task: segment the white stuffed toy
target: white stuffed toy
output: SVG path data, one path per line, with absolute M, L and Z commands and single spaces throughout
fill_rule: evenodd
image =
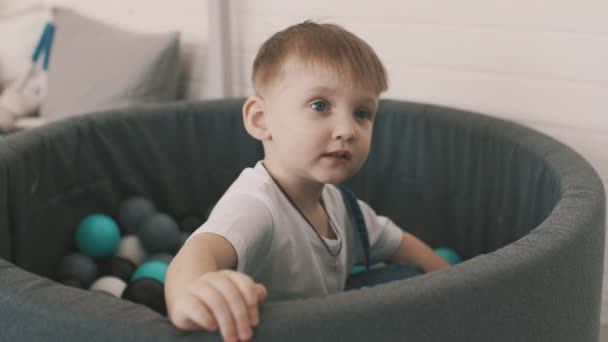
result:
M 46 88 L 47 82 L 46 78 L 50 53 L 55 26 L 51 23 L 47 23 L 39 42 L 32 56 L 32 62 L 25 72 L 7 87 L 0 96 L 0 131 L 9 132 L 15 130 L 15 123 L 19 118 L 32 115 L 39 107 L 46 93 Z M 38 62 L 39 57 L 43 53 L 44 57 L 41 67 Z

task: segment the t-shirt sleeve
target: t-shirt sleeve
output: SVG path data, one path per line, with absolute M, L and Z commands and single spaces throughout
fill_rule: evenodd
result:
M 203 225 L 193 232 L 189 239 L 196 235 L 204 232 L 215 233 L 225 238 L 235 249 L 237 256 L 237 271 L 246 273 L 254 263 L 262 263 L 271 245 L 273 233 L 273 222 L 272 215 L 266 204 L 260 199 L 252 195 L 246 194 L 237 194 L 226 198 L 222 198 L 213 209 L 208 219 Z
M 402 229 L 397 226 L 394 222 L 387 217 L 377 215 L 374 210 L 361 200 L 358 200 L 363 216 L 367 226 L 370 245 L 371 263 L 378 263 L 386 260 L 395 253 L 401 241 L 403 233 Z

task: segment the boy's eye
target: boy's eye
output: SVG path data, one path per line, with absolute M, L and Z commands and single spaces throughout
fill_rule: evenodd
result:
M 371 118 L 372 114 L 368 111 L 364 109 L 358 109 L 360 110 L 356 110 L 354 114 L 357 119 L 361 119 L 362 120 Z
M 325 111 L 327 108 L 327 104 L 323 101 L 317 101 L 313 103 L 310 106 L 313 110 L 321 112 Z

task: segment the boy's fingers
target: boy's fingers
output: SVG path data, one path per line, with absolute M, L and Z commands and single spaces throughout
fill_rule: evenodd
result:
M 253 326 L 257 326 L 259 322 L 259 314 L 258 307 L 260 300 L 260 293 L 259 285 L 254 283 L 252 279 L 248 276 L 244 274 L 240 273 L 233 272 L 229 274 L 229 276 L 238 288 L 240 291 L 246 303 L 249 317 L 249 323 Z
M 211 283 L 206 283 L 199 286 L 195 289 L 196 293 L 200 300 L 206 304 L 214 317 L 219 327 L 219 329 L 224 341 L 238 341 L 237 334 L 236 325 L 229 305 L 225 298 L 223 293 L 217 289 L 218 288 Z
M 255 294 L 257 298 L 258 303 L 259 304 L 252 308 L 250 308 L 250 319 L 253 327 L 254 326 L 258 326 L 259 322 L 260 322 L 259 305 L 262 301 L 266 298 L 267 292 L 264 286 L 260 284 L 255 284 L 254 287 Z
M 239 275 L 235 272 L 227 271 L 220 274 L 224 277 L 220 277 L 216 282 L 212 283 L 218 290 L 222 292 L 229 306 L 236 324 L 239 337 L 242 340 L 249 340 L 253 334 L 251 330 L 251 325 L 249 313 L 249 306 L 247 300 L 242 292 L 237 279 L 232 275 Z
M 241 273 L 232 272 L 230 273 L 226 273 L 240 291 L 248 307 L 252 307 L 253 306 L 257 307 L 258 303 L 258 296 L 257 292 L 256 285 L 250 277 L 246 275 Z
M 171 314 L 171 322 L 177 327 L 181 329 L 190 331 L 199 330 L 202 328 L 209 331 L 213 331 L 217 328 L 217 324 L 211 313 L 206 306 L 196 298 L 190 297 L 190 300 L 186 301 L 180 305 L 181 311 L 177 313 Z
M 193 307 L 189 311 L 189 320 L 198 326 L 203 328 L 208 331 L 214 331 L 218 328 L 217 323 L 212 313 L 204 303 L 196 298 L 193 298 L 190 305 Z
M 264 301 L 267 296 L 267 291 L 264 285 L 260 284 L 256 284 L 256 290 L 259 302 Z
M 238 335 L 241 340 L 249 340 L 252 335 L 251 324 L 250 322 L 248 306 L 244 297 L 238 285 L 230 274 L 235 272 L 228 271 L 221 274 L 223 276 L 217 278 L 212 284 L 216 289 L 222 293 L 232 314 L 237 329 Z

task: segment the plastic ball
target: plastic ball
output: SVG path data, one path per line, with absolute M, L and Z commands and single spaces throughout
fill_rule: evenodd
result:
M 164 285 L 160 282 L 151 278 L 142 278 L 134 281 L 127 285 L 121 297 L 132 302 L 145 305 L 163 315 L 166 315 L 166 307 L 164 293 Z
M 120 239 L 120 231 L 118 226 L 112 218 L 103 214 L 93 214 L 86 217 L 81 221 L 76 230 L 76 244 L 80 251 L 94 258 L 100 258 L 110 256 L 115 253 L 119 245 Z
M 123 280 L 119 278 L 112 276 L 104 276 L 99 278 L 93 282 L 89 289 L 93 291 L 100 291 L 108 293 L 118 298 L 121 298 L 123 292 L 127 286 L 127 283 Z
M 204 223 L 203 222 L 202 220 L 196 216 L 186 216 L 180 223 L 180 229 L 182 232 L 186 232 L 191 233 L 193 232 Z
M 114 256 L 110 258 L 98 261 L 99 275 L 110 276 L 116 277 L 126 282 L 130 280 L 137 266 L 131 261 L 121 257 Z
M 180 232 L 179 227 L 173 218 L 166 214 L 162 213 L 156 213 L 144 219 L 139 228 L 138 235 L 144 247 L 148 253 L 171 252 L 179 244 Z
M 131 278 L 131 282 L 137 280 L 141 278 L 152 278 L 164 284 L 167 270 L 168 268 L 168 264 L 162 261 L 153 260 L 144 263 L 137 268 Z
M 453 265 L 462 262 L 462 259 L 455 250 L 445 247 L 435 248 L 435 252 L 438 254 L 449 263 Z
M 60 283 L 66 286 L 68 286 L 81 289 L 85 289 L 85 287 L 80 280 L 73 278 L 66 278 L 62 280 L 61 279 Z
M 135 266 L 142 264 L 147 258 L 147 253 L 141 241 L 137 235 L 127 235 L 122 238 L 119 245 L 118 249 L 114 255 L 128 260 L 132 262 Z
M 185 243 L 189 237 L 190 237 L 191 233 L 185 232 L 181 232 L 178 242 L 178 243 L 173 250 L 173 254 L 177 254 L 177 253 Z
M 142 221 L 147 217 L 155 213 L 157 210 L 154 204 L 149 200 L 143 197 L 131 197 L 121 203 L 118 212 L 118 221 L 125 234 L 136 234 Z
M 75 285 L 74 280 L 78 281 L 80 284 L 74 287 L 84 288 L 87 287 L 94 281 L 98 274 L 98 268 L 95 262 L 91 257 L 78 253 L 72 253 L 62 258 L 57 266 L 56 271 L 55 278 L 60 282 L 71 286 Z
M 363 272 L 367 270 L 366 266 L 362 265 L 356 265 L 351 268 L 351 275 Z
M 168 264 L 170 264 L 174 256 L 170 253 L 158 253 L 153 255 L 152 255 L 145 261 L 159 261 L 164 262 Z

